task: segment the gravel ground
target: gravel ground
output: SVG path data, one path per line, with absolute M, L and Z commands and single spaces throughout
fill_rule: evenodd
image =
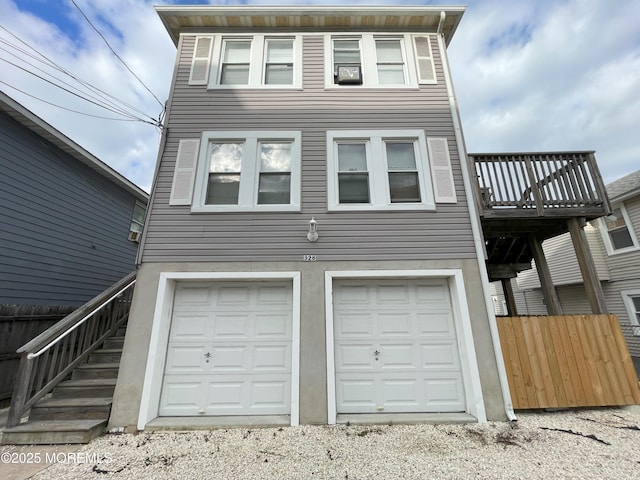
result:
M 73 454 L 62 455 L 60 461 L 32 477 L 39 480 L 62 479 L 104 479 L 108 478 L 183 479 L 418 479 L 466 478 L 483 479 L 640 479 L 640 407 L 627 407 L 554 412 L 520 413 L 516 424 L 497 423 L 454 425 L 317 426 L 177 432 L 104 435 Z M 21 447 L 0 447 L 1 453 Z

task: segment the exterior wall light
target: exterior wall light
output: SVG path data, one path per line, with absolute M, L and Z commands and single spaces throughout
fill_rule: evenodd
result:
M 313 242 L 317 241 L 318 237 L 317 228 L 317 223 L 313 217 L 312 218 L 308 224 L 308 230 L 307 237 L 308 241 Z

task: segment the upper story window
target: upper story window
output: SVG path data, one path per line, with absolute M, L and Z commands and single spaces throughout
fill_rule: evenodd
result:
M 615 207 L 612 214 L 606 217 L 601 220 L 601 229 L 606 248 L 609 255 L 631 251 L 640 248 L 637 237 L 634 231 L 626 210 L 623 204 L 618 205 L 620 206 Z
M 326 84 L 329 88 L 354 86 L 393 88 L 412 87 L 417 88 L 419 84 L 436 83 L 430 36 L 362 34 L 360 35 L 326 35 L 325 40 L 325 59 L 327 75 Z
M 435 209 L 434 195 L 430 175 L 426 139 L 423 131 L 330 131 L 327 136 L 328 140 L 328 204 L 330 210 L 355 210 L 406 209 Z
M 196 36 L 189 80 L 190 85 L 206 85 L 210 88 L 302 88 L 302 42 L 300 36 L 282 35 L 219 35 L 213 36 Z
M 640 290 L 627 290 L 621 292 L 622 297 L 629 317 L 629 321 L 632 327 L 633 335 L 640 336 Z
M 129 234 L 129 240 L 137 242 L 140 242 L 140 239 L 143 229 L 146 212 L 146 205 L 145 205 L 138 201 L 136 201 L 132 215 Z
M 171 204 L 191 204 L 193 212 L 238 211 L 298 211 L 300 206 L 300 132 L 204 132 L 198 147 L 182 149 L 189 152 L 183 161 L 178 154 Z M 193 172 L 190 178 L 182 181 L 189 189 L 192 181 L 193 203 L 189 200 L 180 200 L 176 202 L 173 190 L 180 187 L 176 179 L 183 165 L 193 164 Z M 187 158 L 193 154 L 198 158 L 192 162 Z M 181 197 L 189 199 L 190 193 Z

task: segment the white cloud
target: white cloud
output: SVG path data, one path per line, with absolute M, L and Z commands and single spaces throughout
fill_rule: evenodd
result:
M 640 32 L 636 25 L 640 10 L 639 2 L 611 2 L 607 0 L 478 0 L 470 3 L 449 49 L 454 81 L 469 151 L 595 150 L 605 180 L 610 181 L 637 169 L 640 156 Z M 71 38 L 51 24 L 31 14 L 21 13 L 13 0 L 5 0 L 0 3 L 0 17 L 4 26 L 67 69 L 155 118 L 160 114 L 161 108 L 156 101 L 107 49 L 103 42 L 68 0 L 61 0 L 60 10 L 66 8 L 79 33 L 79 38 Z M 118 53 L 163 103 L 167 99 L 176 50 L 153 8 L 154 0 L 75 0 Z M 149 189 L 157 155 L 159 132 L 155 127 L 140 123 L 99 120 L 64 111 L 35 100 L 2 85 L 4 91 L 143 188 Z M 54 103 L 96 115 L 113 116 L 4 64 L 0 70 L 0 80 Z M 211 1 L 215 4 L 323 4 L 340 2 L 240 1 Z M 352 1 L 349 4 L 413 4 L 417 1 Z M 422 3 L 448 5 L 456 2 L 437 0 Z M 0 30 L 0 38 L 18 43 L 5 32 Z M 0 58 L 12 58 L 5 52 L 0 51 Z

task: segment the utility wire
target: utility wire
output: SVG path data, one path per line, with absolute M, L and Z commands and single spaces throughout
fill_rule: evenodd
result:
M 135 120 L 157 126 L 155 122 L 151 122 L 135 116 L 131 114 L 123 114 L 112 108 L 98 103 L 77 93 L 70 90 L 59 85 L 54 84 L 45 78 L 38 75 L 24 68 L 5 59 L 0 59 L 3 61 L 15 67 L 24 71 L 29 74 L 34 76 L 63 90 L 69 93 L 93 104 L 99 107 L 112 112 L 118 114 L 129 117 L 131 120 Z
M 73 4 L 76 8 L 82 15 L 89 24 L 103 40 L 112 53 L 116 56 L 125 67 L 155 99 L 162 108 L 163 104 L 157 97 L 146 85 L 129 67 L 119 55 L 115 51 L 103 35 L 93 24 L 90 20 L 80 8 L 75 1 L 76 0 L 71 0 Z
M 154 118 L 133 106 L 98 88 L 71 73 L 28 44 L 1 24 L 0 27 L 28 48 L 30 49 L 38 55 L 38 57 L 19 47 L 1 38 L 0 41 L 6 44 L 20 52 L 65 74 L 73 79 L 87 88 L 92 90 L 97 93 L 106 101 L 108 101 L 106 96 L 124 106 L 152 120 L 156 121 Z M 160 120 L 162 117 L 163 113 L 161 113 Z M 120 109 L 122 107 L 115 107 Z
M 28 93 L 27 92 L 5 82 L 0 79 L 0 83 L 21 93 L 42 102 L 60 109 L 68 111 L 90 117 L 107 120 L 118 121 L 132 122 L 141 121 L 136 119 L 127 119 L 107 117 L 100 116 L 94 115 L 79 111 L 67 108 L 48 101 L 41 98 Z

